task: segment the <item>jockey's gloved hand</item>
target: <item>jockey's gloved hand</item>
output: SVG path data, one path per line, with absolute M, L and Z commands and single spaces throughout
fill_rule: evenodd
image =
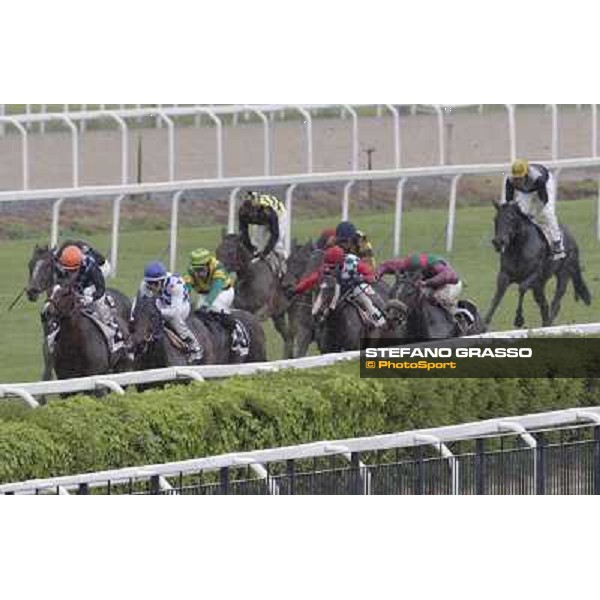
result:
M 291 287 L 284 289 L 284 293 L 287 299 L 290 300 L 294 299 L 296 295 L 296 293 L 295 288 Z

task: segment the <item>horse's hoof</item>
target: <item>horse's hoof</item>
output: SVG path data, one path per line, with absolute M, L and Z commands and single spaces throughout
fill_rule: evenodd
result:
M 514 325 L 515 327 L 520 328 L 524 326 L 525 322 L 524 318 L 521 316 L 515 318 Z

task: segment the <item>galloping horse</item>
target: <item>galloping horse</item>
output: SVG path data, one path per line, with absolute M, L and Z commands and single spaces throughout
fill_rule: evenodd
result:
M 186 351 L 181 341 L 167 332 L 164 326 L 164 320 L 157 306 L 154 298 L 138 295 L 134 307 L 130 327 L 131 340 L 135 356 L 134 366 L 136 370 L 143 370 L 174 366 L 184 366 L 188 364 Z M 217 364 L 217 358 L 212 338 L 206 326 L 192 315 L 187 321 L 189 328 L 196 337 L 199 344 L 203 351 L 202 364 Z
M 515 203 L 506 203 L 502 205 L 496 204 L 494 248 L 501 254 L 500 269 L 497 279 L 497 289 L 485 319 L 486 324 L 489 324 L 508 287 L 515 282 L 519 287 L 519 298 L 514 325 L 521 328 L 524 324 L 523 303 L 525 294 L 531 289 L 540 310 L 543 327 L 550 326 L 558 314 L 561 300 L 565 293 L 569 280 L 573 282 L 576 301 L 581 300 L 588 306 L 591 302 L 591 295 L 583 279 L 579 259 L 579 250 L 576 241 L 565 227 L 561 225 L 567 258 L 557 261 L 552 259 L 546 240 L 538 228 L 523 214 Z M 547 282 L 553 275 L 556 279 L 556 291 L 550 307 L 547 302 L 544 290 Z
M 216 355 L 216 364 L 240 364 L 266 361 L 266 343 L 264 331 L 260 322 L 256 316 L 244 311 L 235 310 L 228 315 L 223 315 L 217 312 L 207 312 L 197 311 L 193 314 L 206 326 L 211 334 Z M 231 334 L 229 328 L 223 323 L 223 319 L 233 317 L 246 330 L 249 340 L 248 351 L 247 355 L 241 356 L 231 350 Z
M 458 337 L 483 333 L 485 329 L 475 305 L 468 301 L 459 301 L 459 307 L 467 309 L 474 318 L 474 323 L 468 323 L 462 318 L 460 322 L 448 310 L 431 301 L 423 289 L 417 283 L 421 277 L 421 271 L 410 273 L 397 273 L 395 282 L 390 293 L 391 300 L 388 304 L 388 312 L 393 311 L 398 322 L 404 322 L 404 337 L 407 342 L 415 342 Z
M 294 297 L 288 308 L 288 336 L 286 346 L 285 358 L 298 358 L 303 357 L 307 354 L 310 344 L 314 341 L 315 323 L 312 313 L 312 303 L 313 295 L 311 291 L 302 295 Z M 282 287 L 286 290 L 295 288 L 301 278 L 320 268 L 323 262 L 324 250 L 314 249 L 312 241 L 302 245 L 294 245 L 287 263 L 287 271 L 282 280 Z
M 123 372 L 131 369 L 131 362 L 124 347 L 113 354 L 104 335 L 96 324 L 84 314 L 84 309 L 79 296 L 70 285 L 56 290 L 48 300 L 48 312 L 51 319 L 59 325 L 54 342 L 53 362 L 56 375 L 60 379 L 98 375 L 114 372 Z
M 222 241 L 216 253 L 218 260 L 222 262 L 227 269 L 236 273 L 235 296 L 234 307 L 251 313 L 263 320 L 272 319 L 276 329 L 286 344 L 288 333 L 286 318 L 286 311 L 289 303 L 285 296 L 279 279 L 266 260 L 254 257 L 251 251 L 243 244 L 239 235 L 235 234 L 223 235 Z
M 362 309 L 346 294 L 342 296 L 340 287 L 335 272 L 323 273 L 320 289 L 312 309 L 312 313 L 316 324 L 315 329 L 315 336 L 319 349 L 322 353 L 339 352 L 357 350 L 361 348 L 361 340 L 372 340 L 395 339 L 401 337 L 401 331 L 397 328 L 395 323 L 389 322 L 384 327 L 376 328 L 367 323 L 362 315 Z M 373 288 L 378 290 L 383 299 L 387 299 L 385 285 L 378 286 Z
M 46 246 L 40 246 L 36 245 L 31 258 L 28 263 L 29 277 L 28 283 L 25 289 L 28 300 L 35 303 L 44 292 L 49 298 L 57 282 L 57 271 L 58 255 L 57 251 Z M 107 288 L 107 295 L 113 298 L 115 305 L 115 311 L 118 318 L 127 324 L 131 310 L 131 302 L 129 298 L 118 290 L 111 288 Z M 42 377 L 44 381 L 52 379 L 52 358 L 48 350 L 46 337 L 49 332 L 46 327 L 47 324 L 42 314 L 42 321 L 44 337 L 43 348 L 44 368 Z

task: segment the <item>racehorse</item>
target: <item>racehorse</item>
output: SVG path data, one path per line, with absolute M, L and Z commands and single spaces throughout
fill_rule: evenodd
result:
M 228 270 L 236 273 L 234 308 L 249 312 L 257 316 L 260 320 L 272 319 L 275 327 L 285 343 L 287 343 L 288 331 L 286 316 L 286 311 L 289 303 L 284 293 L 279 279 L 267 261 L 261 258 L 255 258 L 250 250 L 242 243 L 241 236 L 234 234 L 223 235 L 222 241 L 216 252 L 218 260 L 223 263 Z
M 58 251 L 47 246 L 36 246 L 28 263 L 29 279 L 25 291 L 29 301 L 36 302 L 41 294 L 45 293 L 49 298 L 57 282 Z M 131 302 L 129 298 L 118 290 L 108 287 L 106 293 L 114 302 L 116 316 L 123 322 L 128 323 L 131 310 Z M 42 380 L 52 380 L 52 359 L 47 346 L 48 325 L 46 315 L 42 314 L 42 324 L 44 336 L 43 349 L 44 366 Z
M 314 341 L 315 323 L 312 313 L 312 305 L 313 295 L 311 291 L 301 295 L 295 296 L 289 305 L 287 313 L 288 319 L 288 334 L 285 353 L 285 358 L 298 358 L 303 357 L 307 354 L 310 344 Z M 286 290 L 295 288 L 301 278 L 321 268 L 325 251 L 314 248 L 312 240 L 303 245 L 294 244 L 287 263 L 287 269 L 282 281 L 282 287 Z
M 368 340 L 372 341 L 398 338 L 400 334 L 394 323 L 388 323 L 385 327 L 375 328 L 368 323 L 362 315 L 362 308 L 358 306 L 354 300 L 349 297 L 349 293 L 342 295 L 340 286 L 334 271 L 322 274 L 319 292 L 312 309 L 312 313 L 316 324 L 315 329 L 315 336 L 319 349 L 322 353 L 341 352 L 361 349 L 361 340 Z
M 420 270 L 412 273 L 396 273 L 396 280 L 389 295 L 392 300 L 388 304 L 388 312 L 394 311 L 394 317 L 404 324 L 404 339 L 408 342 L 415 342 L 458 337 L 482 333 L 486 330 L 475 305 L 469 301 L 459 301 L 458 319 L 445 308 L 432 301 L 429 295 L 419 283 L 422 276 Z M 465 308 L 473 318 L 472 324 L 466 317 L 464 313 Z
M 81 302 L 81 297 L 75 291 L 72 286 L 65 286 L 56 290 L 48 300 L 48 310 L 49 316 L 58 326 L 53 343 L 54 347 L 53 358 L 54 368 L 58 379 L 62 379 L 98 375 L 131 370 L 131 362 L 124 347 L 116 353 L 112 353 L 105 336 L 95 322 L 85 314 L 85 310 Z
M 258 318 L 250 313 L 238 310 L 225 315 L 217 312 L 203 311 L 197 311 L 193 314 L 207 327 L 211 335 L 216 355 L 216 364 L 240 364 L 266 361 L 266 341 L 264 331 Z M 244 357 L 232 350 L 231 331 L 223 321 L 231 317 L 238 321 L 248 334 L 248 352 Z
M 547 241 L 536 225 L 519 210 L 517 203 L 496 204 L 494 248 L 501 254 L 500 267 L 495 294 L 485 320 L 489 324 L 508 287 L 515 282 L 519 288 L 519 298 L 514 323 L 516 327 L 524 326 L 523 303 L 525 294 L 531 289 L 539 307 L 543 326 L 551 326 L 557 315 L 569 281 L 573 282 L 576 301 L 581 300 L 588 306 L 591 302 L 591 296 L 582 275 L 579 259 L 579 251 L 577 243 L 565 226 L 561 226 L 566 254 L 566 258 L 559 260 L 552 260 Z M 545 286 L 553 275 L 556 279 L 556 287 L 554 297 L 549 308 L 545 294 Z
M 187 353 L 182 341 L 172 331 L 165 328 L 164 320 L 156 304 L 156 299 L 138 294 L 133 310 L 132 317 L 129 323 L 129 329 L 135 357 L 134 366 L 136 370 L 143 370 L 175 366 L 188 366 Z M 217 358 L 211 335 L 206 326 L 192 315 L 187 321 L 187 325 L 195 336 L 202 350 L 202 364 L 217 364 Z

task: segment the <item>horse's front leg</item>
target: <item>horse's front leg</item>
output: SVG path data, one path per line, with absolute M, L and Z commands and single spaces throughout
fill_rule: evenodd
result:
M 557 316 L 560 310 L 561 301 L 566 291 L 569 280 L 569 274 L 562 268 L 556 275 L 556 287 L 549 314 L 545 319 L 542 313 L 543 327 L 551 326 L 554 320 Z
M 517 309 L 514 324 L 516 327 L 521 328 L 525 323 L 523 312 L 523 304 L 525 296 L 528 290 L 534 288 L 534 296 L 536 293 L 536 289 L 540 287 L 539 273 L 534 273 L 522 282 L 519 285 L 519 296 Z M 543 302 L 546 307 L 546 312 L 548 307 L 545 303 L 545 296 Z M 540 309 L 542 309 L 542 305 L 540 305 Z M 542 292 L 542 296 L 544 296 L 543 291 Z
M 286 312 L 275 315 L 271 317 L 276 330 L 281 337 L 284 343 L 284 355 L 288 353 L 291 349 L 288 342 L 289 337 L 289 333 L 286 316 Z
M 497 279 L 497 283 L 496 292 L 493 299 L 489 309 L 485 318 L 485 324 L 488 325 L 490 324 L 494 314 L 503 298 L 510 284 L 510 280 L 508 276 L 503 272 L 499 272 Z

